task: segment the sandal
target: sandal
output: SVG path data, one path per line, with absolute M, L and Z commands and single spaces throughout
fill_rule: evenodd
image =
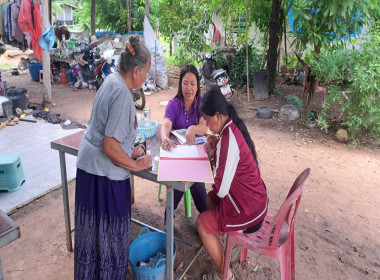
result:
M 6 120 L 8 121 L 5 121 L 6 126 L 14 126 L 17 124 L 11 120 Z
M 203 275 L 202 280 L 221 280 L 221 279 L 216 272 L 217 271 Z M 231 280 L 235 280 L 234 275 L 231 275 L 233 276 L 229 279 Z

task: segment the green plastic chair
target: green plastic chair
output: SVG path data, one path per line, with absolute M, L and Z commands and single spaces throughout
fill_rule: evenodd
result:
M 192 216 L 191 207 L 191 196 L 190 189 L 188 189 L 184 194 L 185 207 L 186 217 L 189 218 Z M 158 197 L 158 201 L 161 201 L 161 192 L 162 186 L 163 185 L 159 184 Z

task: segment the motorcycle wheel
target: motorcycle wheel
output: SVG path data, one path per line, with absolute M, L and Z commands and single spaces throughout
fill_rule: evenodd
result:
M 141 110 L 143 110 L 145 106 L 146 102 L 146 98 L 143 89 L 138 90 L 134 89 L 132 89 L 133 98 L 134 100 L 136 109 Z
M 99 89 L 104 81 L 103 77 L 101 75 L 97 75 L 96 77 L 96 81 L 97 89 Z

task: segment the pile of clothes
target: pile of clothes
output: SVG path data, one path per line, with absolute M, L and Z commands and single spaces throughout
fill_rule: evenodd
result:
M 40 8 L 40 4 L 33 0 L 27 0 L 19 1 L 17 0 L 13 2 L 6 2 L 1 5 L 0 14 L 0 36 L 3 41 L 19 48 L 25 51 L 27 46 L 34 51 L 34 56 L 39 59 L 42 59 L 42 50 L 38 42 L 40 36 L 42 31 L 42 20 Z

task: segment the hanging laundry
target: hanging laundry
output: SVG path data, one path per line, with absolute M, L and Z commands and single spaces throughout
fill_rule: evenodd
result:
M 15 3 L 10 3 L 8 6 L 7 18 L 8 26 L 8 35 L 7 33 L 9 41 L 12 41 L 12 32 L 11 15 L 11 11 L 12 7 L 14 4 Z
M 20 10 L 20 4 L 19 4 L 15 2 L 12 6 L 11 9 L 11 18 L 12 32 L 12 36 L 16 41 L 20 43 L 24 43 L 24 39 L 25 37 L 18 23 L 19 16 Z
M 32 0 L 23 0 L 20 7 L 20 12 L 18 22 L 20 27 L 22 31 L 26 36 L 31 35 L 31 42 L 30 46 L 32 47 L 35 57 L 42 60 L 42 50 L 39 44 L 38 40 L 42 33 L 42 18 L 40 12 L 40 4 Z
M 8 34 L 8 7 L 10 4 L 11 3 L 7 2 L 3 4 L 2 5 L 3 19 L 4 31 L 3 35 L 4 37 L 4 41 L 5 43 L 9 43 Z
M 3 12 L 1 6 L 0 9 L 0 38 L 4 41 L 3 35 L 4 33 L 4 27 L 3 16 Z

